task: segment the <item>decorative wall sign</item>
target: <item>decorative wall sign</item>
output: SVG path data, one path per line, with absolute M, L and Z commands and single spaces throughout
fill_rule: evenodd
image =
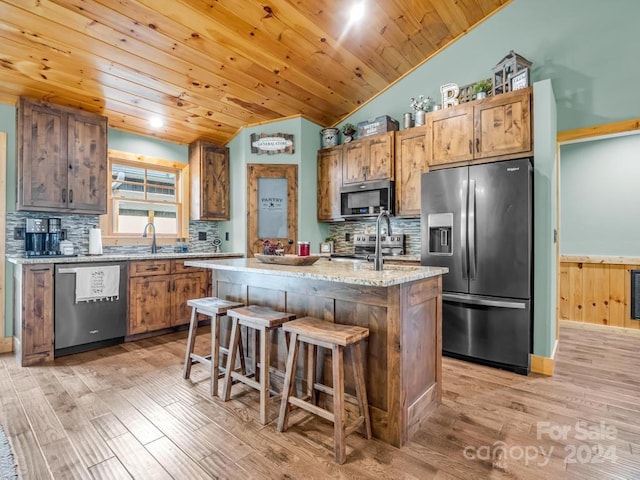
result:
M 459 104 L 458 97 L 460 91 L 458 85 L 454 83 L 450 83 L 441 86 L 440 88 L 442 96 L 442 109 Z
M 511 91 L 513 91 L 529 87 L 529 68 L 525 68 L 516 74 L 510 74 Z
M 292 134 L 279 133 L 269 134 L 262 133 L 260 134 L 255 133 L 250 136 L 251 144 L 251 153 L 259 154 L 263 154 L 265 153 L 270 155 L 277 154 L 294 154 L 294 135 Z

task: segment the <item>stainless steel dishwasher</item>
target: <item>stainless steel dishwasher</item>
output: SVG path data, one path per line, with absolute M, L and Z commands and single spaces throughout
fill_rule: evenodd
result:
M 84 263 L 60 264 L 55 266 L 54 299 L 54 356 L 60 356 L 98 348 L 123 342 L 127 327 L 127 262 L 92 262 Z M 76 276 L 75 269 L 86 267 L 115 266 L 120 267 L 119 292 L 118 299 L 97 301 L 85 301 L 75 302 Z

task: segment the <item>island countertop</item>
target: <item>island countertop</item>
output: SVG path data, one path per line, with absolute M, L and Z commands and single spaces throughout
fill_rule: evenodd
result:
M 387 287 L 438 276 L 448 272 L 448 268 L 408 265 L 383 265 L 383 271 L 375 271 L 371 262 L 337 262 L 322 258 L 312 265 L 304 266 L 298 266 L 271 264 L 265 264 L 254 258 L 236 258 L 234 259 L 204 260 L 187 260 L 184 265 L 204 268 L 251 273 L 272 274 L 303 279 L 329 281 L 357 285 L 379 287 Z

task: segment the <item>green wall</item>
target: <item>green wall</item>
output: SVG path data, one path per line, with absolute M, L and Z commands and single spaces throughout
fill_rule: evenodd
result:
M 230 148 L 232 196 L 231 203 L 231 221 L 228 226 L 231 237 L 227 250 L 237 252 L 246 252 L 247 222 L 247 170 L 246 165 L 251 163 L 276 164 L 298 164 L 298 240 L 311 241 L 311 252 L 319 252 L 319 243 L 327 237 L 328 225 L 317 223 L 317 166 L 316 155 L 320 145 L 319 126 L 302 118 L 292 118 L 285 120 L 246 128 L 240 131 L 227 146 Z M 263 133 L 268 134 L 285 133 L 294 135 L 294 154 L 276 154 L 272 155 L 251 153 L 250 139 L 252 133 Z
M 638 152 L 640 152 L 640 134 L 636 134 L 564 145 L 561 147 L 560 164 L 561 192 L 561 254 L 570 255 L 631 256 L 636 257 L 640 255 L 640 224 L 637 220 L 637 210 L 640 203 L 638 199 L 638 186 L 640 179 L 640 165 Z
M 492 69 L 511 49 L 533 62 L 532 81 L 551 79 L 556 98 L 559 131 L 606 123 L 638 117 L 640 94 L 637 84 L 640 73 L 640 64 L 637 60 L 637 24 L 640 17 L 640 0 L 515 0 L 500 11 L 420 67 L 347 119 L 353 123 L 386 114 L 400 121 L 404 112 L 410 111 L 409 98 L 421 94 L 439 98 L 439 86 L 451 82 L 463 85 L 492 76 Z

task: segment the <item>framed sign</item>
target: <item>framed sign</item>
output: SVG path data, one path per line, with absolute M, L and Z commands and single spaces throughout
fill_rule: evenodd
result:
M 251 153 L 260 154 L 267 154 L 271 155 L 276 154 L 294 154 L 294 135 L 292 134 L 277 133 L 273 134 L 259 134 L 255 133 L 250 136 L 251 146 Z
M 511 91 L 513 91 L 529 87 L 529 68 L 525 68 L 515 74 L 512 74 L 510 79 L 511 85 Z

